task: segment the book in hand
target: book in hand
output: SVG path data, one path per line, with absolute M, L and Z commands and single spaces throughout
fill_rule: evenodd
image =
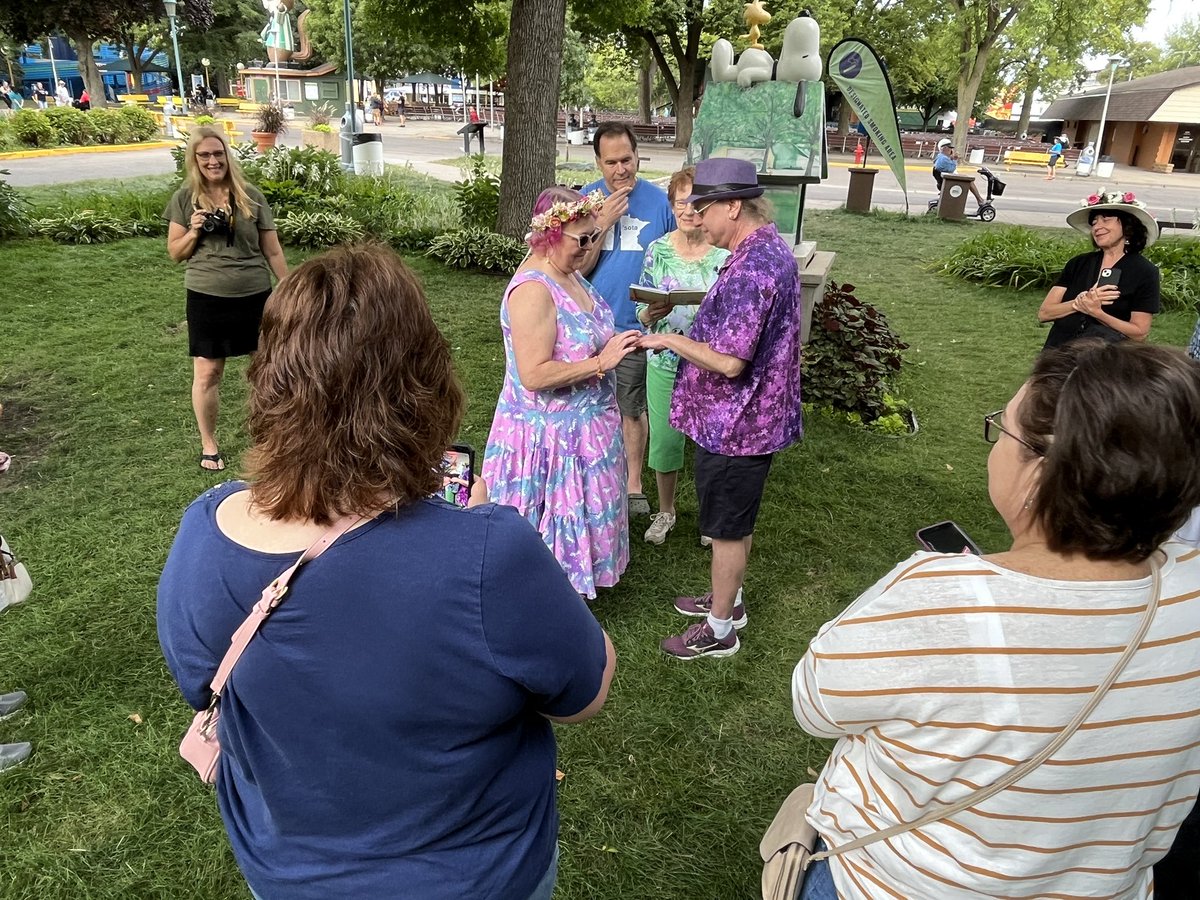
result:
M 630 298 L 636 302 L 645 303 L 651 305 L 672 307 L 679 305 L 699 305 L 707 294 L 707 289 L 679 289 L 668 291 L 637 285 L 630 285 Z

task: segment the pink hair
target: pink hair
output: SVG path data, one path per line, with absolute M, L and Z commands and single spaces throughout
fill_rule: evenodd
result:
M 577 202 L 583 199 L 583 195 L 572 189 L 557 185 L 544 189 L 538 196 L 533 207 L 532 216 L 537 216 L 546 211 L 555 203 L 561 201 L 571 203 Z M 562 242 L 562 228 L 560 227 L 539 231 L 532 230 L 525 241 L 532 251 L 546 256 Z

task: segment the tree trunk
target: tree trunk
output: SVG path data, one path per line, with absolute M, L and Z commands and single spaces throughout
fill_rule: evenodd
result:
M 1022 103 L 1022 111 L 1018 123 L 1016 137 L 1027 133 L 1031 116 L 1031 107 L 1039 87 L 1040 75 L 1040 70 L 1032 66 L 1025 85 Z
M 102 107 L 106 105 L 106 101 L 102 77 L 96 64 L 92 53 L 93 39 L 85 33 L 77 31 L 70 31 L 67 35 L 77 52 L 79 70 L 89 96 L 90 102 L 93 106 Z
M 507 51 L 509 95 L 507 99 L 498 231 L 514 237 L 522 237 L 528 230 L 533 204 L 540 192 L 555 181 L 557 101 L 561 69 L 565 26 L 566 0 L 513 0 Z
M 984 10 L 965 10 L 965 0 L 953 0 L 958 10 L 957 27 L 959 31 L 960 57 L 957 81 L 957 118 L 954 131 L 954 147 L 960 156 L 965 154 L 972 113 L 992 50 L 999 36 L 1028 0 L 1008 0 L 1008 9 L 1002 13 L 1000 2 L 989 0 Z M 984 12 L 986 24 L 980 22 L 977 34 L 972 17 L 977 12 Z
M 850 129 L 851 107 L 843 95 L 839 103 L 838 124 L 837 134 L 840 136 L 845 136 L 849 134 Z
M 640 121 L 644 124 L 649 124 L 651 120 L 653 87 L 655 72 L 655 60 L 650 48 L 646 46 L 639 61 L 639 88 L 638 92 L 639 114 Z

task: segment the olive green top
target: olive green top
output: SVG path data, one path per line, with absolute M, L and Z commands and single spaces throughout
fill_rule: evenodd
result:
M 271 271 L 260 245 L 260 232 L 276 230 L 272 212 L 263 195 L 256 187 L 247 184 L 246 189 L 254 213 L 249 219 L 233 209 L 233 239 L 230 245 L 226 231 L 202 232 L 192 255 L 186 262 L 185 288 L 199 292 L 226 297 L 250 296 L 271 289 Z M 174 194 L 164 213 L 164 217 L 189 229 L 194 208 L 188 187 L 183 187 Z

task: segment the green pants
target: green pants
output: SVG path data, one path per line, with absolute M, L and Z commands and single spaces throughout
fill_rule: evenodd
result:
M 649 442 L 648 465 L 657 472 L 672 472 L 683 468 L 685 436 L 669 425 L 670 407 L 676 373 L 659 367 L 651 363 L 646 369 L 646 386 L 649 427 Z

